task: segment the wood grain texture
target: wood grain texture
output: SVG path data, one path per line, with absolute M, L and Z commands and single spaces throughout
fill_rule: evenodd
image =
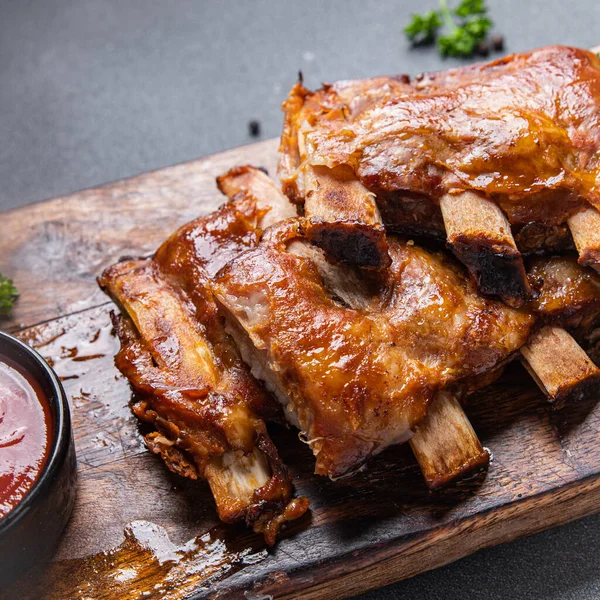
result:
M 371 462 L 367 471 L 337 482 L 313 475 L 314 458 L 292 429 L 272 428 L 272 437 L 293 474 L 298 493 L 311 498 L 311 514 L 291 525 L 278 545 L 269 552 L 259 537 L 241 528 L 229 528 L 218 524 L 211 495 L 205 483 L 186 481 L 167 471 L 161 462 L 144 449 L 138 422 L 129 414 L 130 387 L 114 367 L 112 357 L 117 346 L 109 320 L 110 305 L 95 289 L 94 275 L 120 255 L 149 253 L 179 224 L 221 203 L 212 177 L 238 162 L 273 166 L 276 142 L 267 142 L 1 215 L 0 236 L 5 243 L 0 269 L 13 276 L 23 295 L 13 320 L 5 323 L 49 359 L 64 382 L 72 410 L 79 469 L 79 486 L 75 511 L 51 565 L 8 591 L 8 598 L 141 598 L 146 591 L 151 598 L 256 598 L 269 593 L 276 598 L 340 598 L 411 576 L 459 558 L 484 547 L 508 541 L 597 511 L 600 499 L 600 461 L 597 442 L 600 429 L 600 409 L 594 398 L 554 414 L 522 366 L 513 363 L 501 381 L 474 398 L 466 410 L 475 430 L 493 456 L 488 475 L 429 493 L 408 445 L 387 450 Z
M 44 202 L 0 214 L 0 273 L 13 279 L 21 294 L 11 319 L 0 320 L 0 327 L 8 332 L 98 305 L 107 300 L 94 281 L 101 270 L 122 256 L 137 256 L 151 253 L 176 228 L 198 216 L 212 211 L 226 200 L 216 188 L 215 178 L 233 166 L 241 164 L 251 164 L 264 167 L 274 176 L 276 168 L 277 139 L 271 139 L 189 162 Z

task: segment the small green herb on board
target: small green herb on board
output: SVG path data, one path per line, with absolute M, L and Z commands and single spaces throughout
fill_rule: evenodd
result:
M 0 274 L 0 315 L 8 315 L 10 314 L 15 300 L 18 298 L 19 294 L 16 288 L 11 280 Z
M 411 42 L 416 45 L 426 45 L 436 43 L 439 53 L 443 56 L 468 57 L 476 53 L 486 56 L 490 51 L 490 45 L 486 38 L 493 24 L 492 20 L 487 16 L 487 8 L 484 0 L 462 0 L 454 10 L 449 9 L 447 0 L 440 0 L 439 10 L 431 10 L 423 14 L 413 14 L 410 22 L 404 29 L 404 33 Z M 503 50 L 503 38 L 495 35 L 492 40 L 491 47 L 496 50 Z

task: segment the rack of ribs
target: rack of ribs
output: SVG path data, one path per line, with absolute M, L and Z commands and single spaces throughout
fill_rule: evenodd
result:
M 258 170 L 243 166 L 218 179 L 218 186 L 231 200 L 217 211 L 181 227 L 150 259 L 125 260 L 109 268 L 99 281 L 122 309 L 115 322 L 122 346 L 115 362 L 136 389 L 135 413 L 157 430 L 145 436 L 149 449 L 163 457 L 168 467 L 183 476 L 207 478 L 223 521 L 246 521 L 272 544 L 282 523 L 304 514 L 309 504 L 305 498 L 292 499 L 292 484 L 263 423 L 279 416 L 277 406 L 256 379 L 261 380 L 283 405 L 285 417 L 301 429 L 317 458 L 316 472 L 337 477 L 350 473 L 387 445 L 409 441 L 429 487 L 435 489 L 488 464 L 489 459 L 458 400 L 497 379 L 510 359 L 520 357 L 555 409 L 600 389 L 600 373 L 575 340 L 583 342 L 600 322 L 600 277 L 568 257 L 530 258 L 527 272 L 539 295 L 524 307 L 512 308 L 480 294 L 459 263 L 442 252 L 431 251 L 391 234 L 384 238 L 390 261 L 387 269 L 371 271 L 329 261 L 325 252 L 311 242 L 310 227 L 274 184 Z
M 386 77 L 335 83 L 312 93 L 297 83 L 284 104 L 285 119 L 280 148 L 279 174 L 285 193 L 295 202 L 304 205 L 306 237 L 324 249 L 333 259 L 371 269 L 386 269 L 391 259 L 384 230 L 444 238 L 456 257 L 465 264 L 482 293 L 498 297 L 517 308 L 536 297 L 527 277 L 522 254 L 577 248 L 581 264 L 600 269 L 600 60 L 594 53 L 574 48 L 555 46 L 506 57 L 490 62 L 417 77 Z
M 122 261 L 107 269 L 98 281 L 119 306 L 121 315 L 112 317 L 122 345 L 116 359 L 117 368 L 128 378 L 136 393 L 132 409 L 141 420 L 150 424 L 155 431 L 145 436 L 148 449 L 162 457 L 169 469 L 183 476 L 195 479 L 202 477 L 208 481 L 221 519 L 227 522 L 242 521 L 264 535 L 268 544 L 273 544 L 281 524 L 304 515 L 308 507 L 307 498 L 294 498 L 290 476 L 266 430 L 265 420 L 280 417 L 280 409 L 251 375 L 222 325 L 212 293 L 211 278 L 227 261 L 257 243 L 262 227 L 294 215 L 296 211 L 266 175 L 254 168 L 242 167 L 231 171 L 219 179 L 219 186 L 231 199 L 218 210 L 185 225 L 163 244 L 152 258 Z
M 216 297 L 229 318 L 230 330 L 244 359 L 282 403 L 288 418 L 302 429 L 316 457 L 316 473 L 337 477 L 352 472 L 370 457 L 390 445 L 407 441 L 421 422 L 436 394 L 443 390 L 459 391 L 461 387 L 474 388 L 490 381 L 490 376 L 527 342 L 536 320 L 528 311 L 513 309 L 493 300 L 482 297 L 457 264 L 442 254 L 431 252 L 390 235 L 387 241 L 391 263 L 384 281 L 368 280 L 346 268 L 328 264 L 321 251 L 303 238 L 299 228 L 288 222 L 265 235 L 259 246 L 231 260 L 216 278 Z
M 302 220 L 292 221 L 268 229 L 259 245 L 229 262 L 216 276 L 215 295 L 228 320 L 230 332 L 251 370 L 283 404 L 287 419 L 301 429 L 316 457 L 315 472 L 335 478 L 351 473 L 370 457 L 390 445 L 410 441 L 430 487 L 435 488 L 487 462 L 487 456 L 456 399 L 494 381 L 510 359 L 522 356 L 554 407 L 600 389 L 600 372 L 564 327 L 587 332 L 600 320 L 600 278 L 570 258 L 540 259 L 530 268 L 542 291 L 537 299 L 519 310 L 480 295 L 458 263 L 441 253 L 430 251 L 391 234 L 386 237 L 391 264 L 383 277 L 329 262 L 322 251 L 307 240 Z M 546 360 L 564 362 L 551 385 L 547 378 Z M 544 337 L 549 327 L 560 338 Z

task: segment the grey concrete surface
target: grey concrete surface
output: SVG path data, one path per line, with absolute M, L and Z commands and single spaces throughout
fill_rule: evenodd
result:
M 410 12 L 434 7 L 436 0 L 357 1 L 353 0 L 290 2 L 281 0 L 245 1 L 123 0 L 0 0 L 0 211 L 132 175 L 249 142 L 248 121 L 257 118 L 262 124 L 262 138 L 279 135 L 281 123 L 280 103 L 301 69 L 309 86 L 317 86 L 323 81 L 385 73 L 416 72 L 453 66 L 457 61 L 441 60 L 433 50 L 410 50 L 401 32 Z M 600 518 L 594 517 L 521 541 L 484 551 L 456 563 L 396 585 L 364 595 L 363 600 L 379 600 L 403 597 L 452 600 L 557 599 L 590 600 L 600 598 Z M 590 46 L 600 44 L 600 4 L 589 0 L 488 0 L 497 31 L 505 35 L 508 52 L 554 43 Z

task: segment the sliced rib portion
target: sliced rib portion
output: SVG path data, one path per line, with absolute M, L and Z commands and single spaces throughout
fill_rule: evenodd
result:
M 566 403 L 574 402 L 600 390 L 600 371 L 568 332 L 563 329 L 551 326 L 545 326 L 534 334 L 521 350 L 524 360 L 524 364 L 540 388 L 546 395 L 548 399 L 556 409 L 562 408 Z
M 244 521 L 258 532 L 263 532 L 269 544 L 274 542 L 281 515 L 300 515 L 306 510 L 302 500 L 292 500 L 292 483 L 268 436 L 264 423 L 256 414 L 261 405 L 268 404 L 268 400 L 240 363 L 223 365 L 204 335 L 203 326 L 194 319 L 195 310 L 189 299 L 166 283 L 152 260 L 117 263 L 103 275 L 102 283 L 128 316 L 114 319 L 122 345 L 116 359 L 117 366 L 128 378 L 140 396 L 132 408 L 138 417 L 156 427 L 159 434 L 151 434 L 147 444 L 151 450 L 160 454 L 170 469 L 179 474 L 193 478 L 205 477 L 211 486 L 220 518 L 227 522 Z
M 439 392 L 431 403 L 427 414 L 410 441 L 411 447 L 420 466 L 429 489 L 437 489 L 469 473 L 486 468 L 489 463 L 489 452 L 483 448 L 464 411 L 457 399 L 448 392 Z
M 488 452 L 483 450 L 462 408 L 453 395 L 447 392 L 439 392 L 431 404 L 425 417 L 418 430 L 410 441 L 425 478 L 427 485 L 432 489 L 443 486 L 486 466 L 489 459 Z M 365 278 L 365 274 L 345 266 L 330 263 L 319 249 L 298 239 L 288 244 L 287 249 L 291 254 L 309 259 L 316 267 L 326 290 L 331 296 L 350 308 L 368 311 L 378 311 L 381 307 L 380 295 L 386 288 L 381 286 L 379 279 L 374 279 L 370 282 Z M 462 383 L 461 392 L 471 392 L 492 382 L 500 374 L 502 367 Z M 278 389 L 280 398 L 286 396 L 269 372 L 263 370 L 263 378 L 270 383 L 273 389 Z M 252 356 L 252 351 L 246 346 L 244 356 Z M 246 336 L 240 335 L 243 340 L 247 341 Z
M 591 266 L 600 273 L 600 213 L 595 207 L 589 207 L 584 210 L 571 216 L 568 221 L 569 227 L 579 254 L 579 261 L 583 266 Z
M 369 457 L 389 445 L 406 441 L 425 416 L 430 402 L 439 390 L 494 370 L 526 341 L 535 319 L 529 314 L 481 297 L 453 260 L 392 237 L 388 239 L 391 264 L 384 282 L 376 283 L 353 295 L 337 283 L 336 270 L 324 268 L 323 261 L 310 258 L 311 251 L 298 251 L 298 229 L 291 228 L 290 240 L 278 234 L 230 262 L 216 277 L 216 298 L 223 308 L 243 358 L 285 405 L 288 418 L 303 430 L 316 457 L 316 472 L 336 477 L 349 473 Z
M 469 270 L 481 293 L 496 296 L 512 306 L 521 306 L 532 297 L 532 291 L 528 281 L 522 257 L 516 246 L 508 221 L 499 206 L 478 193 L 470 192 L 461 192 L 454 194 L 448 194 L 439 199 L 447 236 L 447 243 L 457 257 Z
M 250 189 L 268 188 L 265 175 L 256 169 L 244 167 L 223 180 L 231 181 L 244 173 L 246 188 L 235 193 L 235 200 L 207 217 L 202 217 L 180 229 L 149 259 L 120 262 L 106 270 L 98 282 L 121 307 L 122 315 L 114 320 L 122 345 L 116 359 L 117 366 L 129 380 L 138 394 L 133 410 L 140 419 L 151 424 L 157 430 L 146 436 L 148 448 L 161 456 L 170 469 L 183 476 L 208 479 L 221 518 L 228 522 L 243 521 L 265 536 L 267 543 L 272 544 L 282 523 L 299 517 L 308 509 L 306 498 L 294 499 L 291 479 L 268 435 L 263 419 L 277 415 L 276 404 L 250 374 L 218 317 L 211 286 L 211 275 L 228 260 L 256 244 L 261 228 L 271 209 L 287 216 L 293 208 L 274 186 L 257 201 Z
M 447 230 L 450 207 L 442 206 L 463 200 L 459 192 L 473 192 L 498 207 L 509 224 L 502 237 L 494 217 L 488 225 L 486 211 L 478 212 L 488 261 L 479 271 L 493 279 L 485 290 L 501 290 L 500 280 L 508 281 L 518 292 L 503 290 L 520 301 L 529 294 L 510 229 L 514 228 L 519 243 L 529 253 L 562 248 L 572 243 L 565 226 L 568 220 L 585 265 L 597 260 L 598 238 L 585 238 L 590 233 L 597 233 L 598 228 L 582 233 L 577 225 L 590 206 L 600 210 L 600 82 L 600 59 L 589 51 L 557 46 L 509 56 L 494 61 L 414 78 L 379 78 L 325 85 L 314 93 L 296 84 L 284 106 L 285 122 L 280 151 L 280 175 L 285 192 L 299 204 L 308 200 L 307 174 L 315 167 L 350 169 L 362 186 L 375 195 L 382 219 L 388 230 L 439 236 L 445 234 L 440 212 L 441 206 Z M 471 268 L 481 250 L 467 234 L 458 255 Z M 504 244 L 499 255 L 487 250 L 491 244 Z M 463 231 L 455 226 L 448 234 L 463 235 Z

